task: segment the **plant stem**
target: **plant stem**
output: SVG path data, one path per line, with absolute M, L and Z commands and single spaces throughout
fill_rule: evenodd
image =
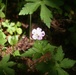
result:
M 13 44 L 12 49 L 14 52 L 14 46 Z
M 30 20 L 29 31 L 29 40 L 30 38 L 31 33 L 30 35 L 31 32 L 31 25 L 32 19 L 32 15 L 30 13 Z

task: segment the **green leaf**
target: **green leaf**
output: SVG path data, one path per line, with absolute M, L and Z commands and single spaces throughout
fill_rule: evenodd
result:
M 56 4 L 58 6 L 60 6 L 64 4 L 64 1 L 60 0 L 52 0 L 52 2 Z
M 6 36 L 2 31 L 1 29 L 0 32 L 0 45 L 4 45 L 5 44 L 7 40 L 6 41 Z
M 9 20 L 5 20 L 7 21 L 2 22 L 3 27 L 9 27 L 10 23 L 9 25 Z
M 13 54 L 13 56 L 20 56 L 20 54 L 19 50 L 16 50 Z
M 18 36 L 16 35 L 14 36 L 8 36 L 8 41 L 10 45 L 16 45 L 18 41 Z
M 41 10 L 40 15 L 41 19 L 47 26 L 48 27 L 50 28 L 51 20 L 53 17 L 52 13 L 43 3 L 41 6 Z
M 40 4 L 37 2 L 33 3 L 29 3 L 25 4 L 21 11 L 20 11 L 19 15 L 24 15 L 27 14 L 25 15 L 32 14 L 33 14 L 34 10 L 35 12 L 36 10 L 39 6 Z
M 0 3 L 2 3 L 2 0 L 0 0 Z
M 22 29 L 20 28 L 21 24 L 22 23 L 18 22 L 16 24 L 13 22 L 9 22 L 9 20 L 4 21 L 6 22 L 2 22 L 3 27 L 6 27 L 7 28 L 7 32 L 11 34 L 11 35 L 16 34 L 21 34 L 22 33 Z
M 10 55 L 6 55 L 2 58 L 1 62 L 4 63 L 9 61 L 10 57 Z
M 33 60 L 40 58 L 42 55 L 43 54 L 38 53 L 34 53 L 32 61 Z
M 9 62 L 8 63 L 8 67 L 11 67 L 15 65 L 16 63 L 12 61 L 11 61 Z
M 8 75 L 15 75 L 15 71 L 13 69 L 9 68 L 6 67 L 4 70 L 5 74 Z
M 57 68 L 58 74 L 59 75 L 69 75 L 67 72 L 60 68 Z
M 36 69 L 41 72 L 43 73 L 47 72 L 51 70 L 50 65 L 50 63 L 49 62 L 45 63 L 46 62 L 40 62 L 42 63 L 38 63 L 36 66 Z
M 16 32 L 19 34 L 23 33 L 22 32 L 22 29 L 20 28 L 16 28 Z
M 40 41 L 36 41 L 34 44 L 34 48 L 33 46 L 34 51 L 39 52 L 37 53 L 45 54 L 47 52 L 53 52 L 53 51 L 56 47 L 49 44 L 48 41 L 44 40 Z
M 76 62 L 76 61 L 66 58 L 62 60 L 60 64 L 61 67 L 64 68 L 69 68 L 73 67 Z
M 4 12 L 3 11 L 3 10 L 5 6 L 5 4 L 1 2 L 3 1 L 0 0 L 1 1 L 0 4 L 0 18 L 4 18 L 5 16 Z
M 48 27 L 50 28 L 50 26 L 53 16 L 52 11 L 49 10 L 47 6 L 51 7 L 52 8 L 56 8 L 61 14 L 61 11 L 59 7 L 59 6 L 63 5 L 63 1 L 59 0 L 26 0 L 27 3 L 26 3 L 20 12 L 19 15 L 25 15 L 32 14 L 37 10 L 39 6 L 41 6 L 40 17 L 41 19 L 47 26 Z
M 19 23 L 18 21 L 16 24 L 17 27 L 20 27 L 21 25 L 20 21 Z
M 11 35 L 15 32 L 15 28 L 10 26 L 9 26 L 7 30 L 7 33 L 8 31 Z
M 52 1 L 47 0 L 43 0 L 44 3 L 46 3 L 44 4 L 53 8 L 58 8 L 58 6 L 51 0 Z
M 32 57 L 36 52 L 31 48 L 30 49 L 29 48 L 27 52 L 26 50 L 22 55 L 21 53 L 21 56 L 25 57 L 24 56 L 28 57 Z
M 7 56 L 4 56 L 0 62 L 0 75 L 2 72 L 2 75 L 6 75 L 4 74 L 9 75 L 15 75 L 15 71 L 14 70 L 9 67 L 11 67 L 15 65 L 15 63 L 11 61 L 9 61 L 10 57 L 10 55 L 5 55 Z
M 61 45 L 59 48 L 58 46 L 57 52 L 54 57 L 55 57 L 55 60 L 58 61 L 62 61 L 63 57 L 64 59 L 64 55 Z
M 59 6 L 63 5 L 63 1 L 59 0 L 44 0 L 45 4 L 53 8 L 59 9 Z
M 5 16 L 5 15 L 0 9 L 0 18 L 4 18 Z
M 7 27 L 7 31 L 8 33 L 13 34 L 15 31 L 15 26 L 14 28 L 15 24 L 16 23 L 11 22 L 10 24 L 9 20 L 5 20 L 7 21 L 2 22 L 3 27 Z
M 29 51 L 24 51 L 26 52 L 21 55 L 22 56 L 32 57 L 32 55 L 34 59 L 35 58 L 38 57 L 38 54 L 40 58 L 40 55 L 42 55 L 48 52 L 54 53 L 53 52 L 53 51 L 55 48 L 55 46 L 51 46 L 48 42 L 44 40 L 40 41 L 36 40 L 38 41 L 35 41 L 33 47 L 29 49 L 27 50 Z M 37 53 L 37 56 L 36 55 Z M 35 56 L 36 56 L 36 57 L 35 57 Z

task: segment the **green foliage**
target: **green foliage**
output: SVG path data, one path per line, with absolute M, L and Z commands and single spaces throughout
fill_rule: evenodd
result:
M 27 2 L 22 9 L 19 14 L 20 15 L 24 15 L 33 14 L 40 6 L 40 15 L 41 19 L 47 26 L 48 27 L 50 28 L 50 24 L 51 20 L 53 17 L 52 10 L 48 9 L 47 5 L 48 6 L 50 6 L 48 7 L 59 9 L 59 6 L 63 4 L 64 3 L 60 0 L 56 1 L 57 0 L 49 0 L 51 1 L 47 0 L 36 0 L 38 1 L 34 0 L 26 0 Z
M 3 18 L 5 17 L 5 15 L 0 9 L 0 17 Z
M 18 40 L 18 35 L 14 35 L 16 36 L 8 36 L 8 40 L 9 44 L 13 46 L 17 44 Z
M 19 15 L 24 15 L 27 14 L 25 15 L 29 14 L 33 14 L 34 10 L 35 12 L 36 10 L 39 6 L 39 3 L 35 2 L 37 3 L 29 3 L 25 4 L 21 11 L 20 11 Z M 31 8 L 30 9 L 30 7 L 31 7 Z
M 51 20 L 53 17 L 52 13 L 43 3 L 41 6 L 41 10 L 40 15 L 41 19 L 45 22 L 43 23 L 46 23 L 47 27 L 51 28 L 50 27 L 50 24 Z
M 57 48 L 56 53 L 54 56 L 54 58 L 55 60 L 60 62 L 60 60 L 61 62 L 64 57 L 64 54 L 61 46 Z
M 51 70 L 51 65 L 50 67 L 51 62 L 49 60 L 47 63 L 43 62 L 39 63 L 36 65 L 36 69 L 43 73 L 48 72 Z
M 37 70 L 41 72 L 42 74 L 40 75 L 47 75 L 44 73 L 48 73 L 48 75 L 69 75 L 67 71 L 66 73 L 66 69 L 68 69 L 72 67 L 73 67 L 76 62 L 76 61 L 68 58 L 64 58 L 65 55 L 63 51 L 62 46 L 57 47 L 55 46 L 49 45 L 51 44 L 47 42 L 49 41 L 43 40 L 40 41 L 36 40 L 33 45 L 32 48 L 31 48 L 26 51 L 22 53 L 24 54 L 20 54 L 20 51 L 18 50 L 14 50 L 12 54 L 15 58 L 15 56 L 27 57 L 31 58 L 32 61 L 39 61 L 34 64 L 33 64 Z M 20 12 L 19 15 L 26 15 L 30 14 L 30 15 L 34 13 L 39 7 L 40 9 L 40 17 L 43 22 L 50 28 L 50 25 L 53 18 L 53 9 L 59 10 L 60 13 L 60 8 L 58 8 L 62 5 L 63 5 L 64 1 L 64 0 L 60 1 L 62 0 L 24 0 L 26 1 L 26 5 L 24 2 L 23 0 L 23 2 L 24 6 Z M 14 48 L 14 46 L 18 43 L 19 35 L 22 34 L 21 24 L 20 22 L 14 23 L 16 22 L 10 22 L 9 20 L 5 20 L 0 27 L 4 29 L 0 29 L 0 45 L 6 46 L 4 45 L 7 43 L 9 43 L 12 47 L 13 50 Z M 16 63 L 12 61 L 10 61 L 10 55 L 7 55 L 3 57 L 1 61 L 0 59 L 0 75 L 15 75 L 15 73 L 14 69 L 11 68 L 16 64 Z M 76 25 L 75 25 L 69 29 L 69 30 L 71 34 L 70 36 L 71 40 L 70 40 L 75 47 L 76 45 Z M 66 5 L 64 4 L 65 5 L 64 8 L 65 13 L 66 13 L 69 18 L 70 19 L 72 19 L 72 15 L 74 16 L 75 11 L 73 10 L 71 10 L 71 8 L 68 4 Z M 5 6 L 2 2 L 2 0 L 0 0 L 0 18 L 4 18 L 5 16 L 5 14 L 3 12 Z M 28 63 L 29 66 L 29 62 L 25 65 L 26 64 L 21 63 L 17 63 L 17 64 L 16 68 L 17 67 L 22 70 L 25 70 Z M 49 52 L 51 54 L 50 59 L 46 58 L 48 59 L 44 58 L 40 58 L 43 57 L 47 53 Z M 4 31 L 8 32 L 7 36 L 5 35 L 3 31 Z M 7 50 L 7 47 L 3 47 L 2 50 Z M 74 1 L 75 3 L 76 5 L 76 1 Z M 43 59 L 44 59 L 46 60 L 44 61 Z M 67 14 L 66 11 L 68 12 Z M 42 59 L 43 61 L 41 61 Z M 9 42 L 6 42 L 7 41 Z
M 56 47 L 51 45 L 46 41 L 44 40 L 40 41 L 36 41 L 33 46 L 32 48 L 31 48 L 20 56 L 25 56 L 30 57 L 34 56 L 34 58 L 37 58 L 38 56 L 41 57 L 39 56 L 46 54 L 44 53 L 51 52 L 51 54 L 54 49 Z
M 7 40 L 6 41 L 6 36 L 2 31 L 1 29 L 0 32 L 0 45 L 4 45 L 5 44 Z
M 67 69 L 65 68 L 71 68 L 76 62 L 75 60 L 67 59 L 69 58 L 64 58 L 64 54 L 61 46 L 59 47 L 58 48 L 56 54 L 52 55 L 54 56 L 53 60 L 54 58 L 56 66 L 58 73 L 59 71 L 59 75 L 62 73 L 64 74 L 62 75 L 68 75 L 67 72 L 66 72 L 63 70 L 61 69 L 63 68 Z
M 2 4 L 2 0 L 0 0 L 0 18 L 4 18 L 5 16 L 4 12 L 3 11 L 3 10 L 5 6 L 3 2 Z
M 15 50 L 13 54 L 13 56 L 20 56 L 20 54 L 19 50 Z
M 61 61 L 60 66 L 63 68 L 71 68 L 76 62 L 76 61 L 72 60 L 68 58 L 65 58 Z
M 13 46 L 17 44 L 18 40 L 18 37 L 21 33 L 22 35 L 22 29 L 20 28 L 21 24 L 20 22 L 14 23 L 15 22 L 11 22 L 8 20 L 4 20 L 6 21 L 2 22 L 3 27 L 7 29 L 5 30 L 11 35 L 8 36 L 8 40 L 7 38 L 9 44 Z
M 3 27 L 6 27 L 7 28 L 7 32 L 8 32 L 12 35 L 13 34 L 17 34 L 15 33 L 20 34 L 22 33 L 22 29 L 20 28 L 21 24 L 22 23 L 18 22 L 16 24 L 13 22 L 10 23 L 9 20 L 5 20 L 7 21 L 2 22 Z
M 59 75 L 70 75 L 68 73 L 61 68 L 57 68 L 58 74 Z
M 67 59 L 69 58 L 64 58 L 64 54 L 61 46 L 59 47 L 58 47 L 57 51 L 54 55 L 54 58 L 53 58 L 55 61 L 55 69 L 57 70 L 58 74 L 59 75 L 69 75 L 64 69 L 73 67 L 76 62 L 75 60 Z
M 64 58 L 64 54 L 61 46 L 58 47 L 58 48 L 49 44 L 48 42 L 44 40 L 45 41 L 41 40 L 43 41 L 36 41 L 33 46 L 32 48 L 28 49 L 29 50 L 24 52 L 26 53 L 24 53 L 20 56 L 27 57 L 33 57 L 31 58 L 35 60 L 39 58 L 46 53 L 49 52 L 51 53 L 51 60 L 49 60 L 45 62 L 41 62 L 36 64 L 36 69 L 40 71 L 40 72 L 44 74 L 44 73 L 48 72 L 49 75 L 51 74 L 54 75 L 69 75 L 64 69 L 73 67 L 76 62 L 76 61 L 66 58 Z
M 11 67 L 15 65 L 16 64 L 12 61 L 9 61 L 10 57 L 10 55 L 5 55 L 7 56 L 4 56 L 0 62 L 0 74 L 3 75 L 15 75 L 15 72 Z

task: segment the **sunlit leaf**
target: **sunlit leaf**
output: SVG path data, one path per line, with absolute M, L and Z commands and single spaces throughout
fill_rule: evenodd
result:
M 52 12 L 44 5 L 42 3 L 41 8 L 41 10 L 40 15 L 41 19 L 47 26 L 48 27 L 50 28 L 51 22 L 52 17 L 53 18 Z
M 17 27 L 20 27 L 21 25 L 20 21 L 19 23 L 18 21 L 16 24 Z
M 17 28 L 16 31 L 19 35 L 20 34 L 22 33 L 22 29 L 21 28 Z
M 9 20 L 5 20 L 7 21 L 2 22 L 3 27 L 9 27 L 10 23 L 9 25 Z
M 11 34 L 13 34 L 15 32 L 15 28 L 10 26 L 7 28 L 7 32 Z
M 2 31 L 1 29 L 0 32 L 0 45 L 4 45 L 5 44 L 7 40 L 6 41 L 6 36 Z
M 16 45 L 18 41 L 18 36 L 8 36 L 8 41 L 10 45 Z
M 5 16 L 5 15 L 1 10 L 0 12 L 0 18 L 4 18 Z
M 19 50 L 16 50 L 13 54 L 13 56 L 20 56 L 20 54 Z
M 40 4 L 36 2 L 34 3 L 29 3 L 25 4 L 21 11 L 20 11 L 19 15 L 25 15 L 32 14 L 35 10 L 36 12 L 36 10 L 39 6 Z

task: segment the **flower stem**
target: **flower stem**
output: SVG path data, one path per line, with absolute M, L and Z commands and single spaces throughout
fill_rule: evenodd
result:
M 31 27 L 32 23 L 31 25 L 32 19 L 32 15 L 30 13 L 30 20 L 29 31 L 29 39 L 30 39 Z

